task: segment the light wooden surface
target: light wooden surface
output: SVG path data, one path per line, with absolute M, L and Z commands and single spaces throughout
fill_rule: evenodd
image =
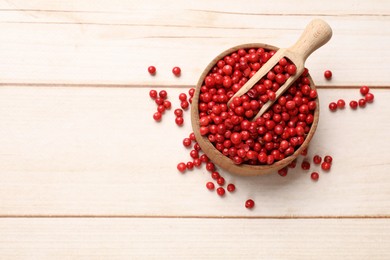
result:
M 10 0 L 0 2 L 0 252 L 1 259 L 128 259 L 163 258 L 192 259 L 196 258 L 335 259 L 390 259 L 390 144 L 388 140 L 390 111 L 390 1 L 280 1 L 277 6 L 268 1 L 249 1 L 244 5 L 236 1 L 152 1 L 34 1 Z M 182 174 L 176 171 L 177 162 L 189 160 L 188 152 L 180 143 L 191 131 L 189 111 L 185 113 L 185 125 L 180 128 L 175 125 L 173 111 L 165 114 L 161 123 L 153 122 L 152 115 L 156 108 L 148 96 L 149 89 L 166 89 L 174 107 L 179 107 L 178 94 L 195 85 L 200 74 L 211 59 L 226 49 L 241 43 L 262 42 L 283 47 L 291 46 L 307 23 L 315 17 L 324 18 L 333 28 L 333 37 L 329 43 L 311 56 L 306 64 L 319 88 L 321 110 L 318 128 L 309 149 L 309 154 L 332 155 L 335 160 L 330 173 L 320 173 L 319 182 L 313 183 L 308 174 L 296 168 L 283 178 L 276 174 L 254 177 L 240 177 L 224 173 L 227 180 L 236 183 L 237 191 L 222 198 L 206 190 L 205 184 L 210 178 L 205 169 Z M 343 97 L 346 101 L 361 98 L 357 88 L 365 84 L 371 86 L 376 100 L 364 109 L 330 112 L 327 106 L 331 102 Z M 256 206 L 251 212 L 243 207 L 246 198 L 255 198 Z M 182 68 L 182 76 L 176 79 L 170 71 L 176 64 Z M 325 81 L 322 75 L 325 69 L 331 69 L 334 75 L 332 81 Z M 154 78 L 146 70 L 149 65 L 155 65 L 158 71 Z

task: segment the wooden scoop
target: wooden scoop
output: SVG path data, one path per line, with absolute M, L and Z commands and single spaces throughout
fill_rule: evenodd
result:
M 284 84 L 276 91 L 276 100 L 270 100 L 262 106 L 260 110 L 252 120 L 255 120 L 268 110 L 272 105 L 290 86 L 303 72 L 305 62 L 309 55 L 329 41 L 332 36 L 332 31 L 329 25 L 324 21 L 320 19 L 315 19 L 308 24 L 298 41 L 291 47 L 286 49 L 279 49 L 256 73 L 240 90 L 236 92 L 234 96 L 229 100 L 228 105 L 232 102 L 233 98 L 241 96 L 247 92 L 262 78 L 278 63 L 281 58 L 287 58 L 294 63 L 297 68 L 296 74 L 288 78 Z

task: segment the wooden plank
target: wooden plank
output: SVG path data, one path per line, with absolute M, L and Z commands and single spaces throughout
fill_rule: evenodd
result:
M 361 95 L 357 89 L 320 90 L 321 106 L 320 123 L 308 154 L 332 155 L 335 159 L 330 173 L 320 173 L 319 183 L 313 183 L 309 176 L 310 172 L 302 172 L 298 167 L 284 178 L 276 174 L 249 178 L 224 174 L 226 181 L 236 183 L 237 191 L 222 198 L 206 190 L 205 183 L 211 179 L 205 169 L 182 175 L 176 171 L 177 162 L 189 160 L 188 151 L 182 145 L 182 139 L 191 132 L 189 112 L 185 113 L 185 125 L 181 129 L 175 125 L 173 111 L 165 114 L 161 123 L 153 122 L 152 115 L 157 108 L 148 95 L 149 88 L 4 87 L 0 89 L 0 174 L 2 178 L 0 185 L 0 216 L 26 215 L 113 216 L 328 216 L 390 216 L 390 184 L 389 165 L 390 143 L 386 141 L 389 130 L 390 91 L 374 89 L 375 101 L 364 109 L 338 111 L 332 114 L 327 107 L 330 101 L 358 99 Z M 174 108 L 179 107 L 178 95 L 183 89 L 171 87 L 168 92 Z M 246 210 L 243 205 L 247 198 L 254 198 L 258 206 L 252 211 Z M 317 166 L 311 170 L 319 170 Z
M 390 78 L 382 76 L 387 74 L 387 66 L 376 66 L 372 64 L 388 64 L 390 60 L 389 44 L 390 40 L 390 5 L 388 1 L 365 2 L 343 1 L 324 7 L 323 3 L 297 4 L 284 1 L 276 7 L 272 2 L 266 3 L 255 1 L 245 6 L 236 1 L 229 1 L 226 5 L 212 4 L 206 1 L 194 3 L 168 3 L 160 0 L 153 5 L 144 1 L 118 1 L 115 5 L 111 2 L 69 1 L 65 2 L 35 1 L 13 1 L 12 3 L 2 2 L 0 8 L 0 23 L 1 37 L 0 60 L 1 82 L 22 84 L 37 83 L 148 85 L 193 85 L 210 60 L 223 51 L 238 44 L 254 42 L 261 42 L 286 47 L 295 42 L 305 26 L 313 17 L 322 16 L 329 22 L 333 29 L 334 35 L 331 41 L 308 60 L 307 65 L 318 85 L 330 85 L 323 78 L 323 70 L 330 69 L 335 73 L 331 84 L 335 86 L 364 85 L 390 86 Z M 172 67 L 177 65 L 181 66 L 183 73 L 181 78 L 174 77 L 171 72 Z M 152 64 L 157 66 L 158 73 L 153 79 L 145 69 Z
M 388 259 L 390 255 L 390 227 L 388 219 L 294 219 L 287 220 L 267 219 L 252 219 L 248 220 L 236 219 L 145 219 L 141 218 L 123 219 L 48 219 L 21 218 L 17 219 L 0 219 L 0 254 L 7 259 L 53 259 L 100 259 L 104 258 L 115 259 L 160 259 L 165 256 L 171 259 L 260 259 L 364 259 Z

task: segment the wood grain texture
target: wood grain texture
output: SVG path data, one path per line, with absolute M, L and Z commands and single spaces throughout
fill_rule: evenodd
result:
M 268 176 L 244 177 L 225 174 L 227 182 L 234 182 L 237 187 L 235 194 L 228 194 L 222 199 L 206 190 L 205 183 L 211 179 L 205 169 L 181 174 L 176 170 L 177 162 L 190 160 L 189 151 L 182 146 L 182 139 L 191 132 L 190 113 L 185 112 L 185 125 L 181 129 L 175 125 L 173 111 L 166 112 L 161 123 L 155 123 L 151 116 L 157 108 L 148 95 L 149 88 L 121 88 L 1 87 L 0 92 L 0 168 L 2 178 L 0 193 L 0 216 L 17 215 L 161 216 L 269 216 L 273 217 L 310 216 L 390 216 L 390 184 L 389 165 L 390 143 L 386 141 L 390 126 L 388 118 L 390 92 L 386 90 L 372 90 L 376 97 L 376 102 L 356 111 L 346 109 L 332 114 L 327 107 L 328 103 L 343 97 L 346 101 L 359 98 L 360 94 L 357 89 L 319 90 L 321 110 L 320 121 L 309 151 L 309 156 L 316 154 L 323 156 L 329 154 L 334 157 L 333 169 L 328 173 L 320 172 L 320 180 L 316 183 L 311 182 L 310 173 L 299 169 L 300 158 L 297 168 L 284 178 L 274 174 Z M 169 88 L 167 93 L 175 109 L 179 104 L 178 95 L 183 88 Z M 254 211 L 248 211 L 242 206 L 247 198 L 254 198 L 258 205 Z M 320 170 L 313 166 L 311 170 Z
M 297 220 L 262 220 L 254 219 L 245 221 L 234 219 L 205 219 L 201 221 L 196 219 L 62 219 L 0 219 L 1 240 L 0 250 L 4 259 L 53 259 L 129 259 L 160 259 L 164 257 L 171 259 L 302 259 L 330 259 L 388 259 L 390 255 L 390 229 L 389 220 L 381 219 L 369 220 L 365 219 Z
M 42 0 L 30 2 L 16 0 L 1 2 L 0 11 L 0 29 L 3 33 L 0 37 L 1 83 L 57 83 L 80 84 L 155 85 L 194 85 L 202 71 L 209 61 L 223 51 L 238 44 L 260 42 L 287 48 L 293 44 L 308 22 L 314 17 L 323 17 L 333 28 L 334 36 L 330 43 L 310 58 L 307 63 L 316 83 L 321 86 L 329 84 L 323 79 L 323 70 L 330 69 L 336 72 L 331 83 L 335 86 L 358 85 L 366 84 L 370 85 L 389 86 L 390 82 L 386 66 L 376 66 L 372 69 L 373 64 L 388 64 L 390 60 L 390 50 L 388 46 L 390 31 L 390 5 L 388 1 L 379 1 L 375 4 L 352 0 L 324 7 L 323 3 L 306 2 L 308 9 L 302 10 L 303 3 L 298 5 L 288 1 L 284 1 L 276 7 L 273 2 L 259 1 L 252 1 L 244 6 L 236 1 L 227 1 L 223 4 L 201 1 L 196 3 L 157 1 L 153 3 L 142 1 L 66 1 L 51 2 Z M 175 78 L 171 72 L 172 66 L 181 66 L 183 73 L 180 79 Z M 158 68 L 157 77 L 151 78 L 145 69 L 152 64 Z

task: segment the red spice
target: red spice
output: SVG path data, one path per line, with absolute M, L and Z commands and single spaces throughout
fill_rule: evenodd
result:
M 194 167 L 194 163 L 190 161 L 189 162 L 188 161 L 186 165 L 187 169 L 192 170 Z
M 227 185 L 227 189 L 230 193 L 231 192 L 235 191 L 236 188 L 234 184 L 229 184 Z
M 185 163 L 184 162 L 180 162 L 177 166 L 177 168 L 180 172 L 184 173 L 187 167 Z
M 345 106 L 345 101 L 343 99 L 339 99 L 337 102 L 337 106 L 339 109 L 343 109 Z
M 149 91 L 149 95 L 152 99 L 156 99 L 158 94 L 157 95 L 157 91 L 152 89 L 152 90 Z
M 164 113 L 166 109 L 164 105 L 158 105 L 157 110 L 158 112 L 163 113 Z
M 329 109 L 332 111 L 336 111 L 337 107 L 338 107 L 336 103 L 335 102 L 331 102 L 329 105 Z
M 295 168 L 296 167 L 296 163 L 297 163 L 296 159 L 292 161 L 288 166 L 290 168 Z
M 314 181 L 318 181 L 319 177 L 319 176 L 318 172 L 312 172 L 311 175 L 311 179 Z
M 192 142 L 190 138 L 184 138 L 183 140 L 183 144 L 186 148 L 187 147 L 191 146 Z
M 366 105 L 366 101 L 363 97 L 362 99 L 359 99 L 358 103 L 359 107 L 364 108 Z
M 179 77 L 181 73 L 181 71 L 180 67 L 175 67 L 172 69 L 172 73 L 176 76 Z
M 358 102 L 356 101 L 351 101 L 349 104 L 352 109 L 356 109 L 358 106 Z
M 163 99 L 166 99 L 168 95 L 167 92 L 168 91 L 162 90 L 159 92 L 159 97 Z
M 156 121 L 161 121 L 162 115 L 160 112 L 155 112 L 153 115 L 153 119 Z
M 182 117 L 183 115 L 183 110 L 181 109 L 175 109 L 174 112 L 175 116 L 178 117 Z
M 184 123 L 184 118 L 182 117 L 177 117 L 175 118 L 175 122 L 178 126 L 182 126 Z
M 369 89 L 370 91 L 369 87 L 365 86 L 362 86 L 360 89 L 360 93 L 364 96 L 369 93 Z
M 214 183 L 210 182 L 207 182 L 206 184 L 206 188 L 210 190 L 214 190 L 215 186 Z
M 301 168 L 304 170 L 309 170 L 310 168 L 310 163 L 307 161 L 303 161 L 301 165 Z
M 187 110 L 189 106 L 189 102 L 187 101 L 182 101 L 180 105 L 182 109 L 186 110 L 186 108 Z
M 365 95 L 365 99 L 367 103 L 372 103 L 374 99 L 374 95 L 372 93 L 368 93 Z
M 319 155 L 315 155 L 313 158 L 313 160 L 314 164 L 318 164 L 317 165 L 321 164 L 322 159 Z
M 332 72 L 330 70 L 326 70 L 324 73 L 324 77 L 328 80 L 330 80 L 332 77 Z
M 223 186 L 225 183 L 225 179 L 222 177 L 218 178 L 217 181 L 218 185 Z
M 170 109 L 171 107 L 171 102 L 168 100 L 164 100 L 163 104 L 166 109 Z
M 286 167 L 283 168 L 279 170 L 278 169 L 278 174 L 283 177 L 285 177 L 286 176 L 288 172 L 288 168 Z
M 156 69 L 155 66 L 149 66 L 148 68 L 148 72 L 152 75 L 154 75 L 156 73 Z
M 186 101 L 187 99 L 187 95 L 184 93 L 180 93 L 179 96 L 179 100 L 182 101 Z
M 331 163 L 332 163 L 333 158 L 330 156 L 328 155 L 324 157 L 324 162 Z
M 217 187 L 217 194 L 220 196 L 224 196 L 225 192 L 225 189 L 223 187 L 219 187 L 218 189 Z
M 251 199 L 248 199 L 245 203 L 245 207 L 249 209 L 251 209 L 255 206 L 255 202 Z
M 216 180 L 220 178 L 220 174 L 219 173 L 214 171 L 214 172 L 211 173 L 211 175 L 212 179 Z
M 330 170 L 331 166 L 331 163 L 325 162 L 326 161 L 322 162 L 321 167 L 322 169 L 326 171 Z
M 310 85 L 307 69 L 302 75 L 273 105 L 269 110 L 256 120 L 251 121 L 266 101 L 275 99 L 275 93 L 286 80 L 296 72 L 296 67 L 288 60 L 284 58 L 262 79 L 250 90 L 242 96 L 234 98 L 231 103 L 227 106 L 229 100 L 245 83 L 271 56 L 274 52 L 260 48 L 258 49 L 241 49 L 219 60 L 206 76 L 200 89 L 198 106 L 200 127 L 200 134 L 204 136 L 222 153 L 229 158 L 236 164 L 268 165 L 292 155 L 303 143 L 314 120 L 314 111 L 316 107 L 317 92 Z

